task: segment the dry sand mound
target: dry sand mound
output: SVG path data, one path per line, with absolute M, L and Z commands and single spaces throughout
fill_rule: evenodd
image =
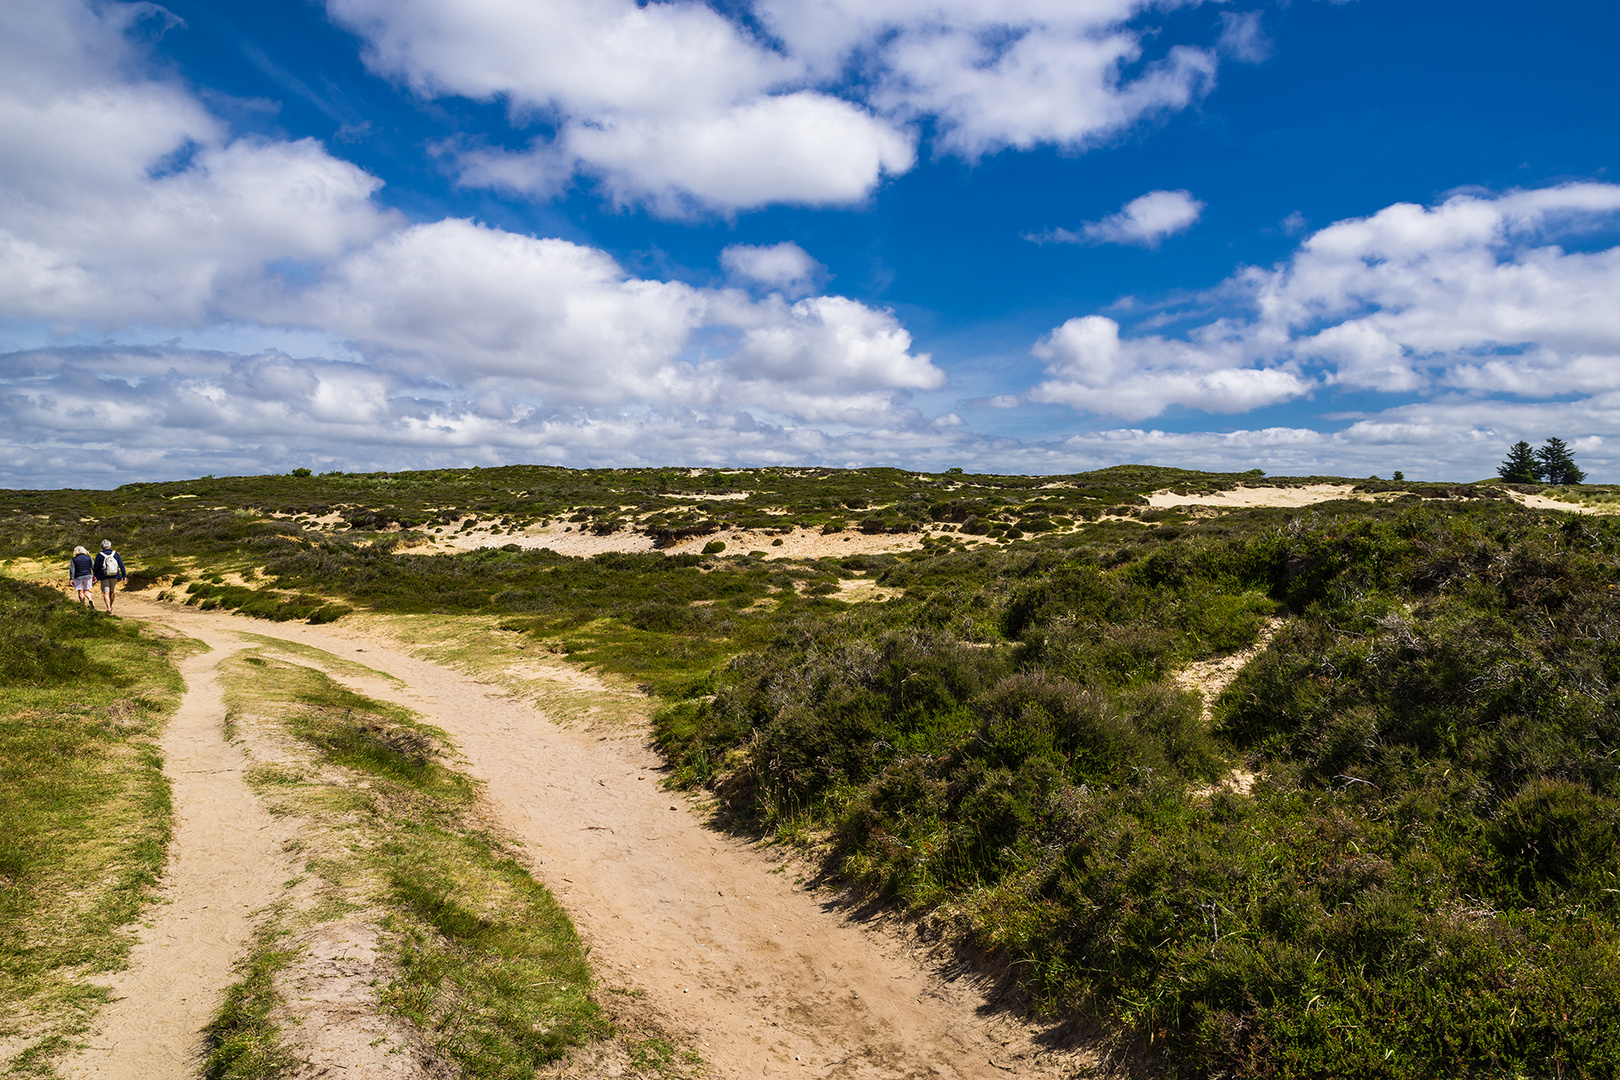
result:
M 1209 507 L 1218 510 L 1256 507 L 1297 508 L 1332 500 L 1350 499 L 1373 502 L 1398 499 L 1409 493 L 1396 490 L 1371 493 L 1354 491 L 1354 485 L 1325 483 L 1290 487 L 1264 486 L 1244 486 L 1209 494 L 1181 494 L 1167 490 L 1152 493 L 1147 499 L 1151 506 L 1162 508 L 1185 506 Z M 1516 502 L 1531 509 L 1600 514 L 1617 512 L 1620 507 L 1595 507 L 1566 502 L 1539 494 L 1518 492 L 1503 488 L 1498 490 Z

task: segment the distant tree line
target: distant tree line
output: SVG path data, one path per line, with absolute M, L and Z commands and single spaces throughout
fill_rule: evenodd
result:
M 1533 449 L 1528 442 L 1521 440 L 1510 448 L 1508 457 L 1496 470 L 1503 480 L 1513 483 L 1545 483 L 1555 485 L 1578 484 L 1584 481 L 1586 474 L 1575 464 L 1571 450 L 1561 439 L 1554 437 L 1546 440 L 1541 448 Z

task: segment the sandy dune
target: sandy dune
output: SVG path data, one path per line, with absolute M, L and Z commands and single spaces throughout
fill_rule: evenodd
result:
M 1153 507 L 1197 506 L 1218 509 L 1232 509 L 1256 507 L 1297 508 L 1332 500 L 1349 499 L 1372 502 L 1394 500 L 1408 493 L 1397 491 L 1356 493 L 1352 484 L 1323 484 L 1289 487 L 1265 486 L 1244 486 L 1205 495 L 1181 494 L 1167 490 L 1155 492 L 1146 497 Z M 1527 494 L 1505 489 L 1499 490 L 1519 504 L 1531 509 L 1600 514 L 1617 512 L 1620 508 L 1586 506 L 1563 501 L 1539 494 Z
M 920 548 L 924 533 L 879 534 L 869 535 L 850 530 L 826 535 L 818 529 L 798 529 L 787 535 L 735 529 L 689 539 L 665 549 L 655 549 L 652 538 L 627 528 L 601 537 L 580 527 L 556 524 L 549 526 L 532 526 L 516 533 L 498 532 L 475 528 L 462 532 L 434 535 L 431 543 L 407 549 L 413 551 L 465 551 L 514 543 L 525 549 L 549 548 L 561 555 L 587 557 L 606 552 L 642 552 L 660 550 L 673 554 L 699 554 L 707 543 L 718 540 L 725 544 L 724 555 L 735 555 L 758 551 L 772 558 L 811 558 L 897 552 Z
M 1182 506 L 1202 506 L 1224 509 L 1256 507 L 1302 507 L 1326 501 L 1350 498 L 1372 500 L 1374 496 L 1354 494 L 1352 484 L 1316 484 L 1297 487 L 1255 487 L 1243 486 L 1206 495 L 1189 494 L 1185 495 L 1166 490 L 1155 492 L 1146 497 L 1151 506 L 1163 508 Z

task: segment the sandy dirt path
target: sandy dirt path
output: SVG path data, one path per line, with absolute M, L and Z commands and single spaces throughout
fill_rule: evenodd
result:
M 212 650 L 179 663 L 188 690 L 160 742 L 175 809 L 174 833 L 159 897 L 133 947 L 128 968 L 109 979 L 115 1000 L 99 1014 L 88 1038 L 88 1048 L 57 1066 L 69 1080 L 173 1080 L 195 1074 L 203 1055 L 202 1029 L 221 1004 L 224 989 L 233 981 L 232 965 L 246 948 L 257 909 L 279 896 L 291 866 L 282 851 L 284 828 L 264 810 L 243 779 L 247 757 L 222 737 L 225 707 L 214 669 L 240 642 L 219 628 L 201 622 L 190 627 Z
M 535 874 L 556 894 L 592 948 L 592 962 L 607 985 L 639 991 L 691 1040 L 714 1077 L 810 1076 L 850 1078 L 1067 1077 L 1097 1065 L 1084 1050 L 1047 1046 L 1041 1033 L 987 1002 L 988 983 L 965 977 L 947 981 L 919 960 L 903 938 L 844 915 L 835 896 L 805 889 L 792 868 L 764 850 L 705 827 L 699 811 L 659 786 L 661 764 L 642 730 L 556 725 L 541 712 L 496 687 L 414 656 L 392 641 L 342 625 L 271 624 L 223 612 L 198 612 L 128 597 L 122 614 L 159 621 L 202 639 L 233 629 L 300 642 L 365 664 L 405 681 L 403 693 L 384 680 L 340 679 L 373 696 L 406 704 L 453 736 L 504 828 L 526 845 Z

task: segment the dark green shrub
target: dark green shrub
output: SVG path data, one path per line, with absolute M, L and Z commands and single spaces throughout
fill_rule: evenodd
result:
M 1594 795 L 1584 784 L 1557 779 L 1534 779 L 1503 804 L 1488 830 L 1489 841 L 1504 861 L 1504 868 L 1526 896 L 1535 899 L 1545 882 L 1567 887 L 1599 869 L 1613 871 L 1612 860 L 1620 834 L 1620 804 Z

